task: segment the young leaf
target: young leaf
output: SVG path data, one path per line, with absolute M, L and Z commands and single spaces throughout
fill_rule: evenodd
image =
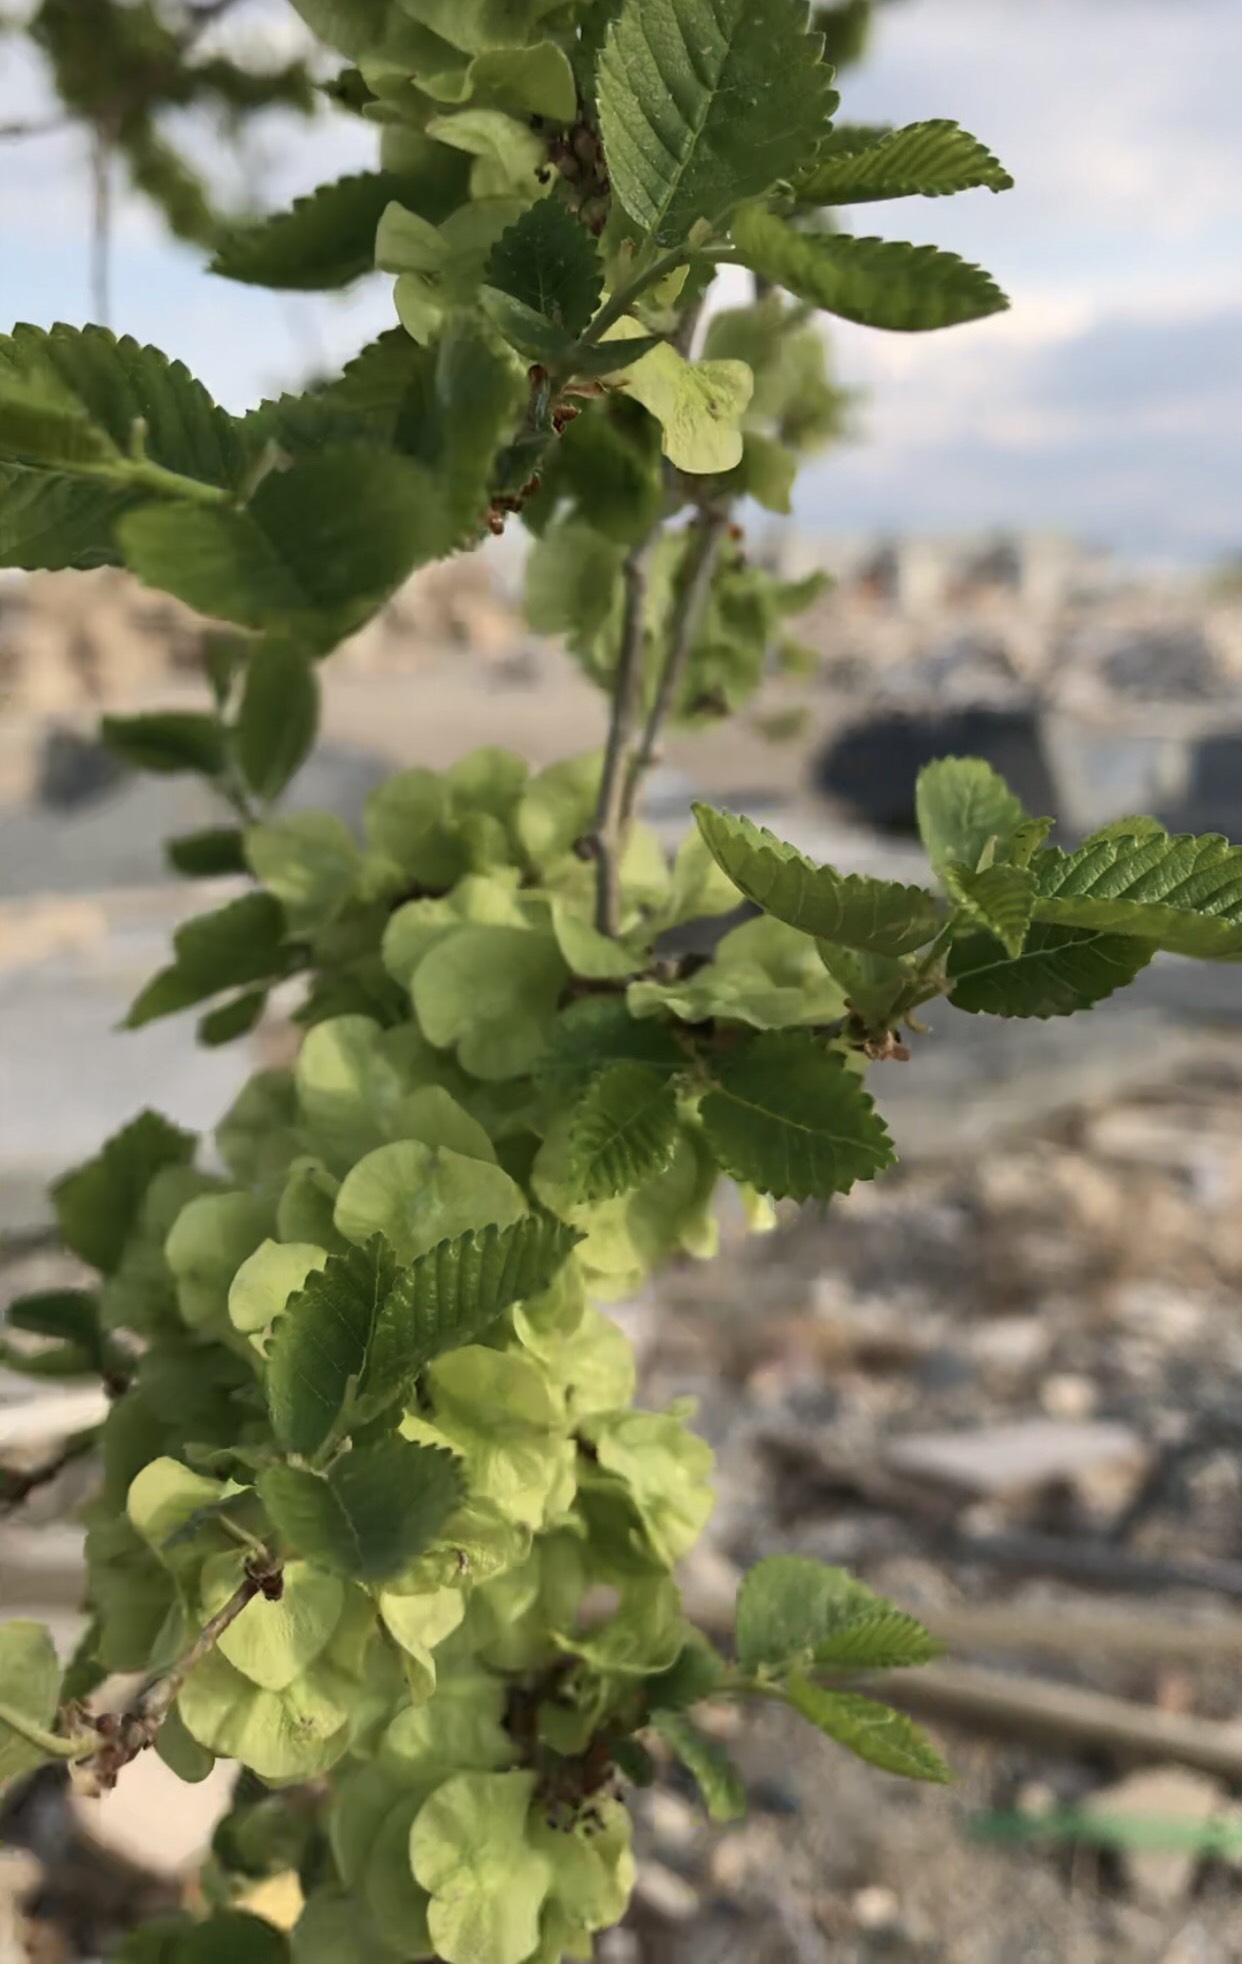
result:
M 490 253 L 484 276 L 488 285 L 514 298 L 546 320 L 576 336 L 587 326 L 599 302 L 604 275 L 598 250 L 590 234 L 559 199 L 550 197 L 539 200 L 502 233 Z
M 553 934 L 539 930 L 486 925 L 462 927 L 433 946 L 414 972 L 412 994 L 419 1023 L 428 1040 L 439 1049 L 456 1045 L 460 1062 L 469 1073 L 489 1081 L 514 1078 L 529 1070 L 543 1051 L 568 970 Z
M 47 1734 L 54 1725 L 61 1686 L 61 1670 L 50 1635 L 42 1625 L 22 1618 L 0 1623 L 0 1787 L 19 1774 L 32 1770 L 49 1757 L 49 1751 L 38 1744 L 39 1734 Z
M 314 1244 L 299 1242 L 280 1242 L 267 1238 L 238 1268 L 229 1286 L 228 1301 L 229 1317 L 234 1327 L 247 1335 L 263 1330 L 285 1311 L 291 1297 L 303 1289 L 312 1270 L 322 1270 L 328 1259 L 324 1249 Z
M 209 878 L 232 874 L 241 874 L 247 871 L 243 834 L 238 827 L 217 827 L 179 836 L 165 842 L 165 851 L 169 864 L 176 871 L 190 878 Z
M 101 734 L 110 751 L 134 768 L 156 774 L 193 773 L 213 778 L 223 771 L 225 759 L 224 732 L 217 718 L 207 714 L 171 711 L 146 713 L 128 717 L 105 715 L 101 722 Z
M 356 1679 L 335 1668 L 326 1654 L 279 1693 L 263 1689 L 234 1668 L 219 1650 L 213 1648 L 192 1670 L 178 1698 L 178 1711 L 192 1738 L 222 1759 L 235 1759 L 261 1779 L 280 1784 L 321 1776 L 348 1749 L 351 1721 L 357 1710 L 360 1692 Z
M 860 325 L 902 332 L 923 332 L 979 320 L 1006 309 L 1009 302 L 988 273 L 939 248 L 836 234 L 808 235 L 754 204 L 737 212 L 731 228 L 743 262 L 761 277 L 783 287 L 807 303 Z
M 668 1166 L 677 1138 L 678 1118 L 676 1097 L 671 1079 L 633 1062 L 615 1064 L 595 1080 L 574 1113 L 569 1149 L 582 1199 L 599 1200 L 634 1189 Z
M 1070 1015 L 1089 1008 L 1128 984 L 1154 959 L 1156 944 L 1129 936 L 1035 923 L 1030 928 L 1021 954 L 1015 959 L 989 934 L 964 936 L 953 943 L 948 964 L 952 985 L 949 1001 L 960 1010 L 1009 1018 L 1049 1018 Z
M 269 893 L 251 893 L 190 921 L 174 933 L 175 962 L 152 978 L 132 1004 L 124 1026 L 133 1029 L 165 1015 L 176 1013 L 224 990 L 278 977 L 289 966 L 284 943 L 284 912 Z
M 598 104 L 608 170 L 616 194 L 629 216 L 660 246 L 677 246 L 700 219 L 715 225 L 742 200 L 758 196 L 803 165 L 823 133 L 838 99 L 831 87 L 832 73 L 819 59 L 821 42 L 806 31 L 806 11 L 792 0 L 626 0 L 610 27 L 599 65 Z
M 695 804 L 693 811 L 703 838 L 718 864 L 744 895 L 770 915 L 811 936 L 865 952 L 895 957 L 924 946 L 937 932 L 939 916 L 935 897 L 926 890 L 856 875 L 842 876 L 829 866 L 817 866 L 794 848 L 743 817 Z
M 765 1033 L 724 1055 L 717 1070 L 717 1086 L 702 1103 L 701 1115 L 713 1153 L 728 1173 L 775 1197 L 827 1198 L 875 1175 L 891 1163 L 894 1156 L 888 1134 L 856 1074 L 812 1037 L 789 1031 Z
M 91 1266 L 108 1275 L 116 1271 L 151 1182 L 164 1167 L 187 1166 L 195 1153 L 195 1136 L 176 1127 L 148 1109 L 106 1143 L 97 1158 L 63 1176 L 52 1191 L 59 1233 L 66 1246 Z
M 791 1679 L 785 1690 L 786 1701 L 814 1726 L 870 1764 L 903 1777 L 943 1784 L 952 1780 L 950 1770 L 924 1733 L 907 1717 L 878 1702 L 853 1693 L 829 1691 L 802 1679 Z
M 281 1598 L 272 1602 L 258 1595 L 220 1637 L 217 1646 L 223 1656 L 252 1683 L 269 1690 L 282 1691 L 304 1672 L 326 1648 L 340 1621 L 346 1594 L 340 1579 L 298 1560 L 284 1565 Z M 203 1609 L 213 1615 L 232 1595 L 237 1585 L 241 1564 L 237 1553 L 212 1558 L 205 1566 L 202 1581 Z
M 419 205 L 419 185 L 398 172 L 359 173 L 320 187 L 293 202 L 291 209 L 230 230 L 219 244 L 209 270 L 227 279 L 277 289 L 312 291 L 336 289 L 375 269 L 375 237 L 381 215 L 392 201 Z M 424 213 L 433 220 L 447 213 Z
M 1013 959 L 1020 956 L 1031 920 L 1036 894 L 1035 875 L 1026 868 L 996 863 L 982 871 L 973 871 L 963 865 L 949 865 L 942 870 L 946 891 L 967 917 L 993 935 Z
M 1034 918 L 1066 927 L 1135 936 L 1176 954 L 1230 960 L 1242 956 L 1242 849 L 1217 835 L 1171 837 L 1162 833 L 1135 837 L 1118 836 L 1111 830 L 1069 854 L 1053 847 L 1039 854 L 1032 864 L 1038 881 Z
M 745 363 L 737 361 L 689 361 L 669 342 L 662 342 L 627 368 L 616 384 L 645 407 L 661 426 L 663 452 L 677 468 L 689 474 L 712 475 L 730 471 L 740 462 L 743 452 L 741 421 L 750 403 L 754 378 Z M 623 322 L 600 345 L 625 347 L 628 339 L 642 332 L 634 322 Z
M 322 1269 L 308 1275 L 302 1290 L 288 1302 L 274 1332 L 267 1363 L 267 1400 L 277 1438 L 286 1449 L 311 1458 L 331 1440 L 366 1365 L 376 1324 L 398 1273 L 397 1257 L 381 1235 L 376 1235 L 363 1247 L 351 1247 L 346 1254 L 329 1256 Z
M 486 1964 L 519 1964 L 537 1954 L 541 1913 L 553 1879 L 552 1863 L 531 1842 L 530 1823 L 537 1776 L 528 1771 L 494 1773 L 461 1773 L 441 1784 L 416 1817 L 410 1840 L 410 1857 L 415 1878 L 433 1897 L 427 1921 L 437 1951 L 449 1960 L 486 1960 Z
M 822 205 L 845 205 L 915 196 L 939 197 L 982 187 L 998 192 L 1013 188 L 1013 179 L 984 145 L 951 120 L 939 119 L 917 123 L 884 133 L 875 140 L 842 153 L 825 155 L 810 173 L 795 183 L 799 201 Z
M 431 1543 L 464 1494 L 458 1461 L 448 1452 L 389 1436 L 374 1444 L 341 1454 L 324 1476 L 285 1464 L 260 1471 L 257 1482 L 260 1497 L 278 1532 L 294 1551 L 323 1568 L 366 1584 L 382 1582 L 399 1573 Z
M 980 758 L 943 757 L 925 766 L 919 773 L 916 790 L 917 819 L 922 843 L 935 870 L 940 874 L 951 862 L 976 869 L 990 841 L 998 840 L 1000 858 L 1006 856 L 1009 843 L 1027 818 L 1021 803 L 999 774 Z
M 490 1227 L 442 1242 L 417 1259 L 395 1282 L 384 1301 L 375 1330 L 364 1392 L 381 1401 L 401 1396 L 421 1370 L 437 1356 L 460 1345 L 473 1343 L 504 1310 L 548 1288 L 579 1238 L 575 1230 L 545 1215 L 531 1214 L 505 1228 Z
M 316 738 L 319 714 L 319 686 L 307 656 L 282 642 L 260 644 L 249 659 L 237 730 L 237 756 L 248 786 L 266 802 L 278 797 L 308 756 Z
M 401 1264 L 412 1262 L 444 1240 L 493 1225 L 507 1228 L 528 1212 L 521 1189 L 498 1166 L 443 1146 L 429 1146 L 418 1140 L 403 1139 L 366 1154 L 347 1174 L 336 1200 L 335 1225 L 349 1241 L 365 1242 L 378 1231 L 391 1243 Z
M 720 1824 L 744 1818 L 747 1804 L 744 1783 L 725 1750 L 717 1741 L 701 1731 L 682 1712 L 656 1711 L 652 1716 L 651 1727 L 693 1776 L 712 1820 Z

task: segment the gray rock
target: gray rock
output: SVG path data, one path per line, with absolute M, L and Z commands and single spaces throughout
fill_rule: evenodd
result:
M 903 1476 L 933 1483 L 978 1498 L 999 1498 L 1082 1476 L 1103 1465 L 1132 1463 L 1144 1457 L 1143 1443 L 1129 1427 L 1104 1421 L 1081 1423 L 1041 1417 L 983 1428 L 970 1432 L 923 1434 L 891 1443 L 884 1454 L 888 1467 Z

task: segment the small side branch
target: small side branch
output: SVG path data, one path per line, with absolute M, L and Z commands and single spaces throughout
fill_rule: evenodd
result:
M 676 702 L 706 608 L 722 542 L 728 527 L 728 513 L 720 509 L 704 510 L 693 526 L 694 533 L 670 625 L 668 644 L 657 687 L 638 746 L 628 771 L 623 804 L 622 825 L 629 825 L 643 778 L 657 760 L 660 734 Z
M 97 1431 L 93 1429 L 67 1441 L 53 1457 L 33 1467 L 23 1470 L 0 1468 L 0 1519 L 16 1510 L 32 1495 L 54 1482 L 67 1467 L 93 1450 L 98 1437 Z
M 623 568 L 624 606 L 621 641 L 608 737 L 597 808 L 593 848 L 597 866 L 596 926 L 601 933 L 616 936 L 620 922 L 620 868 L 623 852 L 629 758 L 639 713 L 648 575 L 651 554 L 657 533 L 653 531 L 629 552 Z
M 103 327 L 110 326 L 111 304 L 111 265 L 113 218 L 113 168 L 111 135 L 102 126 L 93 131 L 91 156 L 92 195 L 91 264 L 91 303 L 94 320 Z
M 109 1791 L 126 1765 L 154 1743 L 159 1730 L 193 1669 L 205 1658 L 228 1629 L 259 1594 L 272 1601 L 279 1600 L 284 1585 L 281 1566 L 265 1554 L 248 1561 L 242 1582 L 217 1612 L 208 1620 L 189 1647 L 164 1676 L 147 1686 L 124 1712 L 99 1716 L 93 1722 L 100 1739 L 98 1748 L 82 1764 L 82 1771 L 94 1792 Z

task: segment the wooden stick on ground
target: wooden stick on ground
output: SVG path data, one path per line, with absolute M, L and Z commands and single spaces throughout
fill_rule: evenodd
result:
M 1097 1656 L 1136 1661 L 1162 1660 L 1200 1666 L 1242 1664 L 1242 1617 L 1232 1615 L 1198 1623 L 1170 1614 L 1135 1614 L 1062 1604 L 1035 1606 L 1020 1602 L 958 1604 L 932 1611 L 912 1603 L 902 1603 L 920 1616 L 953 1653 L 965 1650 L 1036 1651 L 1082 1659 Z
M 872 1681 L 886 1700 L 917 1715 L 1008 1738 L 1021 1736 L 1042 1745 L 1053 1742 L 1110 1751 L 1123 1760 L 1170 1762 L 1194 1768 L 1229 1781 L 1242 1780 L 1242 1737 L 1215 1721 L 1158 1710 L 1085 1689 L 967 1666 L 938 1664 Z

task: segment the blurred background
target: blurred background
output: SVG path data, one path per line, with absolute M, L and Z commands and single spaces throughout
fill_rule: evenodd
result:
M 1226 1964 L 1242 1955 L 1242 971 L 1161 960 L 1127 996 L 1069 1024 L 977 1026 L 943 1006 L 909 1064 L 878 1065 L 876 1089 L 903 1158 L 895 1176 L 749 1244 L 726 1218 L 723 1260 L 676 1271 L 622 1313 L 640 1348 L 650 1402 L 692 1390 L 720 1459 L 720 1509 L 685 1586 L 708 1623 L 727 1614 L 738 1567 L 778 1547 L 847 1563 L 940 1629 L 952 1651 L 908 1696 L 943 1734 L 960 1781 L 949 1793 L 902 1788 L 765 1719 L 739 1741 L 755 1808 L 748 1825 L 709 1832 L 671 1781 L 640 1801 L 645 1862 L 635 1916 L 600 1952 L 612 1964 L 843 1964 L 880 1957 L 955 1964 Z M 671 740 L 648 806 L 672 839 L 697 794 L 746 810 L 841 867 L 913 877 L 913 777 L 927 757 L 959 750 L 986 754 L 1067 839 L 1140 808 L 1179 828 L 1242 834 L 1242 15 L 1237 0 L 883 0 L 844 97 L 851 121 L 954 116 L 997 150 L 1018 181 L 1012 194 L 890 207 L 882 227 L 985 262 L 1014 297 L 1010 315 L 926 339 L 828 329 L 837 380 L 850 395 L 845 440 L 805 472 L 788 518 L 748 513 L 749 549 L 793 575 L 826 568 L 836 582 L 796 626 L 806 657 L 731 721 Z M 72 1275 L 48 1234 L 47 1183 L 147 1101 L 207 1132 L 250 1070 L 289 1041 L 276 1022 L 226 1052 L 196 1052 L 178 1022 L 116 1035 L 123 1009 L 203 895 L 166 874 L 159 838 L 209 821 L 203 794 L 179 780 L 129 779 L 94 741 L 99 710 L 198 703 L 203 624 L 119 574 L 0 579 L 0 1301 Z M 101 319 L 181 357 L 232 410 L 336 366 L 393 318 L 385 279 L 330 297 L 272 294 L 203 277 L 203 241 L 220 215 L 259 211 L 374 159 L 366 127 L 322 104 L 284 0 L 201 6 L 199 51 L 216 76 L 193 103 L 164 106 L 105 159 L 89 119 L 96 70 L 50 85 L 60 21 L 95 0 L 44 0 L 39 37 L 0 37 L 0 213 L 4 322 Z M 566 655 L 523 622 L 521 539 L 512 534 L 418 580 L 326 669 L 324 741 L 293 795 L 354 817 L 382 771 L 501 741 L 542 764 L 598 742 L 602 705 Z M 120 1929 L 182 1891 L 220 1795 L 165 1787 L 144 1760 L 103 1808 L 37 1784 L 0 1814 L 0 1959 L 102 1957 Z M 73 1639 L 81 1470 L 0 1518 L 0 1614 L 44 1614 Z M 80 1399 L 0 1373 L 0 1462 L 20 1468 L 91 1418 Z

